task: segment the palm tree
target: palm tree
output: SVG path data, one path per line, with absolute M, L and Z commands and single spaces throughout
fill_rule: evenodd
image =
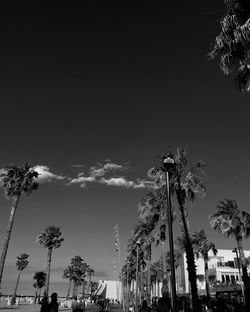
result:
M 200 311 L 200 305 L 197 288 L 196 277 L 196 272 L 194 255 L 191 238 L 189 233 L 190 229 L 188 217 L 188 212 L 186 206 L 187 202 L 193 202 L 196 198 L 197 193 L 205 194 L 205 188 L 203 184 L 203 177 L 202 177 L 205 164 L 203 161 L 197 161 L 193 166 L 188 166 L 187 153 L 185 149 L 177 149 L 176 155 L 169 154 L 168 157 L 174 158 L 174 167 L 170 173 L 170 189 L 172 193 L 176 198 L 179 207 L 178 208 L 180 216 L 180 222 L 181 230 L 185 237 L 185 247 L 187 262 L 187 266 L 192 295 L 192 300 L 193 312 Z M 161 166 L 150 169 L 148 173 L 150 177 L 154 179 L 158 192 L 159 199 L 165 202 L 166 194 L 166 180 L 165 169 L 163 165 L 166 158 L 166 156 L 161 156 Z
M 4 267 L 11 234 L 12 229 L 14 221 L 15 215 L 19 201 L 22 194 L 30 195 L 32 192 L 38 188 L 38 183 L 34 180 L 38 177 L 38 173 L 34 170 L 33 170 L 29 164 L 24 164 L 19 167 L 12 165 L 8 166 L 0 171 L 0 185 L 4 190 L 5 195 L 7 199 L 11 201 L 11 210 L 8 224 L 3 246 L 3 248 L 0 260 L 0 293 L 1 291 L 1 284 Z
M 211 305 L 210 300 L 209 278 L 208 275 L 208 262 L 209 258 L 208 254 L 210 250 L 212 251 L 214 255 L 216 255 L 218 251 L 217 250 L 214 243 L 213 242 L 209 242 L 204 230 L 200 230 L 202 231 L 196 232 L 193 235 L 193 240 L 194 250 L 198 259 L 200 255 L 201 255 L 204 260 L 204 268 L 205 284 L 206 288 L 207 300 L 208 309 L 209 309 Z
M 226 237 L 234 237 L 236 241 L 239 252 L 240 263 L 242 270 L 242 277 L 245 289 L 245 293 L 246 307 L 247 311 L 250 310 L 250 284 L 248 275 L 247 270 L 247 262 L 244 255 L 243 244 L 243 239 L 250 237 L 250 214 L 244 211 L 240 211 L 236 201 L 231 199 L 227 199 L 220 201 L 217 206 L 217 210 L 214 214 L 210 216 L 212 229 L 221 233 Z
M 167 254 L 166 243 L 166 225 L 167 221 L 166 210 L 166 197 L 164 192 L 163 194 L 161 188 L 160 190 L 152 191 L 148 192 L 141 202 L 139 203 L 138 207 L 140 214 L 139 218 L 144 222 L 150 224 L 150 233 L 157 227 L 159 228 L 159 232 L 156 236 L 156 245 L 158 246 L 159 243 L 161 243 L 161 249 L 163 261 L 163 270 L 164 274 L 162 292 L 168 292 L 168 281 L 166 261 Z
M 51 264 L 52 250 L 61 246 L 61 244 L 64 240 L 65 239 L 61 237 L 62 234 L 60 230 L 60 227 L 52 226 L 48 226 L 43 232 L 39 233 L 38 238 L 37 236 L 37 241 L 46 248 L 48 249 L 47 260 L 46 280 L 44 292 L 44 297 L 47 297 L 49 293 L 50 270 Z
M 39 290 L 38 301 L 39 303 L 40 301 L 41 289 L 45 286 L 46 278 L 46 273 L 43 271 L 39 271 L 34 273 L 33 280 L 35 280 L 35 283 L 32 285 L 36 288 L 34 304 L 35 303 L 37 302 L 37 294 Z
M 238 85 L 240 91 L 245 92 L 250 92 L 250 63 L 249 59 L 250 49 L 250 6 L 249 1 L 239 0 L 225 0 L 227 7 L 227 13 L 220 22 L 222 29 L 221 33 L 216 38 L 212 50 L 209 55 L 211 59 L 218 58 L 220 67 L 224 74 L 227 75 L 234 71 L 236 75 L 236 82 Z
M 73 296 L 75 296 L 78 291 L 78 287 L 83 284 L 85 280 L 83 279 L 86 277 L 87 263 L 79 256 L 75 256 L 75 257 L 71 259 L 71 265 L 73 272 L 72 276 L 73 286 Z
M 70 296 L 71 287 L 72 283 L 73 272 L 73 268 L 70 264 L 63 272 L 63 274 L 62 278 L 70 280 L 69 281 L 69 285 L 66 297 L 66 300 L 68 300 Z
M 13 292 L 12 299 L 12 303 L 15 303 L 16 294 L 20 278 L 21 272 L 28 266 L 29 262 L 27 259 L 28 259 L 29 255 L 25 253 L 21 254 L 17 257 L 16 265 L 18 270 L 18 275 L 15 287 Z
M 94 277 L 95 273 L 94 269 L 92 269 L 89 265 L 86 271 L 87 273 L 87 275 L 89 278 L 88 292 L 90 295 L 90 301 L 92 304 L 92 295 L 91 290 L 92 286 L 91 288 L 92 281 L 91 279 L 93 275 Z

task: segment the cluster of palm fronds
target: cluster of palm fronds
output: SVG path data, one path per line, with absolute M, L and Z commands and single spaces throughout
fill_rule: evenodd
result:
M 85 287 L 87 284 L 87 280 L 86 282 L 85 277 L 88 276 L 89 277 L 88 288 L 88 293 L 92 294 L 92 283 L 91 279 L 93 275 L 94 277 L 95 271 L 87 263 L 86 261 L 79 256 L 76 256 L 71 259 L 70 264 L 64 271 L 63 274 L 63 278 L 65 278 L 69 280 L 69 286 L 66 298 L 68 299 L 70 296 L 71 286 L 73 281 L 73 286 L 72 297 L 78 294 L 78 289 L 82 284 L 82 295 L 86 294 L 85 293 Z
M 233 72 L 235 73 L 235 79 L 240 91 L 245 92 L 250 91 L 250 2 L 247 0 L 226 0 L 227 10 L 227 14 L 221 21 L 222 30 L 216 38 L 209 56 L 211 58 L 218 58 L 221 70 L 227 75 Z

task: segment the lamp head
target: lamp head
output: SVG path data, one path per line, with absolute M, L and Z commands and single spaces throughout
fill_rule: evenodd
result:
M 162 160 L 163 164 L 163 168 L 167 171 L 171 170 L 172 169 L 176 166 L 175 160 L 172 153 L 167 153 L 167 155 L 165 156 L 163 156 Z

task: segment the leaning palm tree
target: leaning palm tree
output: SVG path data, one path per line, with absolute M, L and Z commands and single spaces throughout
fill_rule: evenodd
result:
M 34 286 L 36 290 L 35 294 L 35 298 L 34 303 L 36 303 L 37 301 L 37 295 L 38 297 L 38 303 L 39 301 L 40 303 L 41 289 L 45 286 L 46 278 L 46 273 L 43 271 L 39 271 L 34 273 L 33 280 L 35 280 L 35 283 L 32 285 Z M 39 291 L 39 295 L 38 293 Z
M 66 300 L 68 300 L 70 296 L 70 293 L 72 284 L 73 268 L 73 267 L 69 265 L 63 272 L 63 274 L 62 278 L 70 280 L 69 281 L 69 285 L 66 297 Z
M 43 232 L 39 233 L 38 238 L 37 236 L 37 241 L 46 248 L 48 249 L 47 259 L 47 263 L 46 280 L 44 292 L 44 297 L 49 295 L 49 291 L 50 271 L 51 264 L 52 250 L 61 246 L 61 244 L 64 240 L 65 239 L 61 237 L 62 234 L 60 230 L 60 227 L 52 226 L 48 226 Z
M 247 270 L 247 262 L 244 255 L 243 244 L 243 239 L 250 237 L 250 214 L 244 211 L 240 211 L 236 201 L 231 199 L 227 199 L 220 201 L 217 206 L 217 210 L 214 214 L 210 216 L 212 229 L 221 233 L 226 237 L 234 237 L 236 241 L 239 252 L 240 263 L 242 270 L 242 277 L 245 289 L 246 308 L 248 312 L 250 309 L 250 283 Z
M 198 294 L 196 279 L 196 272 L 194 255 L 190 233 L 190 229 L 187 206 L 188 202 L 193 202 L 196 198 L 197 193 L 205 194 L 205 188 L 203 184 L 204 177 L 204 168 L 205 164 L 203 161 L 199 161 L 190 166 L 188 165 L 187 153 L 186 149 L 177 149 L 176 155 L 169 154 L 161 157 L 161 165 L 150 169 L 148 173 L 149 177 L 153 178 L 157 189 L 159 200 L 166 201 L 166 175 L 165 160 L 171 159 L 173 166 L 169 173 L 170 177 L 170 190 L 175 197 L 179 206 L 178 209 L 180 217 L 180 226 L 185 238 L 185 247 L 187 262 L 187 266 L 192 295 L 192 300 L 193 312 L 200 311 L 200 304 Z
M 209 242 L 206 234 L 204 230 L 200 230 L 202 231 L 196 232 L 193 235 L 193 242 L 194 250 L 198 259 L 200 255 L 201 255 L 204 261 L 204 268 L 205 284 L 206 288 L 207 300 L 208 310 L 211 307 L 210 298 L 209 280 L 208 273 L 208 262 L 209 258 L 208 254 L 211 250 L 215 256 L 216 255 L 218 251 L 217 250 L 214 243 L 213 242 Z
M 38 183 L 35 181 L 39 174 L 34 170 L 33 170 L 29 164 L 25 164 L 19 167 L 12 165 L 8 166 L 0 171 L 0 185 L 4 190 L 5 195 L 7 199 L 11 201 L 11 210 L 8 224 L 3 246 L 3 248 L 0 260 L 0 291 L 1 289 L 1 284 L 4 267 L 12 229 L 16 211 L 21 195 L 24 194 L 28 195 L 38 188 Z
M 13 293 L 12 297 L 12 301 L 13 303 L 15 302 L 16 294 L 20 278 L 21 274 L 22 271 L 28 266 L 29 262 L 27 259 L 28 259 L 29 255 L 25 253 L 21 254 L 17 257 L 16 265 L 18 270 L 18 275 L 15 287 Z

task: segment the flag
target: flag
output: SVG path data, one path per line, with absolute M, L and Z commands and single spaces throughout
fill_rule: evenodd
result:
M 118 226 L 117 224 L 114 228 L 114 232 L 115 244 L 115 249 L 118 253 L 119 251 L 119 235 L 118 230 Z

